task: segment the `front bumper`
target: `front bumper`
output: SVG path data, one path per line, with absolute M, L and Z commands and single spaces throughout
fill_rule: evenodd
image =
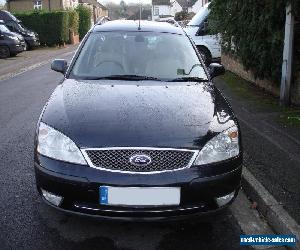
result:
M 175 220 L 192 218 L 218 214 L 232 202 L 238 193 L 240 188 L 241 170 L 241 159 L 236 159 L 232 162 L 227 162 L 224 166 L 224 170 L 230 166 L 231 170 L 215 175 L 209 177 L 197 167 L 166 173 L 150 175 L 136 175 L 115 173 L 94 169 L 87 166 L 83 166 L 60 162 L 39 155 L 35 161 L 36 182 L 39 193 L 43 189 L 51 193 L 64 197 L 63 201 L 59 207 L 54 207 L 67 212 L 88 215 L 94 217 L 124 220 L 149 221 L 166 220 Z M 157 207 L 134 207 L 99 205 L 99 185 L 121 186 L 127 187 L 131 186 L 156 187 L 168 186 L 169 187 L 181 186 L 181 201 L 179 206 Z M 235 194 L 233 199 L 226 206 L 219 207 L 215 201 L 216 198 L 226 195 L 233 192 Z
M 39 38 L 35 37 L 36 38 L 29 37 L 25 37 L 25 40 L 28 44 L 30 48 L 36 47 L 40 46 L 40 43 Z

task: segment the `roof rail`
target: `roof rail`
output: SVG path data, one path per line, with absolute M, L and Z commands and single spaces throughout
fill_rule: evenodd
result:
M 107 16 L 102 16 L 104 17 L 100 17 L 96 22 L 95 25 L 101 25 L 105 23 L 106 22 L 111 21 L 111 19 Z

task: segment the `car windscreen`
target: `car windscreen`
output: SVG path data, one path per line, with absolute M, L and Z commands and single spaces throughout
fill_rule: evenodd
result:
M 162 80 L 173 80 L 186 77 L 187 78 L 195 77 L 200 79 L 207 80 L 207 76 L 197 55 L 190 41 L 186 35 L 151 32 L 135 31 L 137 32 L 96 32 L 91 34 L 82 49 L 72 69 L 69 77 L 77 79 L 95 79 L 112 76 L 140 76 Z
M 188 24 L 188 26 L 200 26 L 201 23 L 208 17 L 209 13 L 209 9 L 207 8 L 202 8 L 192 19 Z
M 10 33 L 11 32 L 4 24 L 0 24 L 0 30 L 1 32 L 5 32 Z

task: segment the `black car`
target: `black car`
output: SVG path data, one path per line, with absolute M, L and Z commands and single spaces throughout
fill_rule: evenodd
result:
M 22 22 L 9 12 L 4 10 L 0 10 L 0 19 L 4 21 L 5 25 L 13 32 L 17 33 L 23 36 L 25 40 L 25 50 L 30 49 L 31 49 L 40 45 L 39 37 L 37 33 L 26 28 L 22 23 Z
M 36 131 L 34 160 L 37 188 L 46 203 L 61 210 L 81 214 L 104 218 L 144 220 L 180 219 L 217 213 L 227 207 L 236 197 L 240 188 L 242 165 L 242 152 L 240 131 L 237 119 L 227 101 L 211 81 L 213 77 L 224 73 L 224 67 L 219 64 L 213 64 L 207 69 L 191 41 L 182 29 L 165 23 L 142 21 L 140 25 L 135 21 L 111 21 L 94 27 L 82 42 L 69 66 L 65 60 L 53 60 L 52 69 L 65 74 L 62 83 L 58 85 L 45 106 L 38 122 Z
M 0 58 L 6 58 L 12 56 L 14 56 L 23 51 L 24 51 L 25 46 L 25 42 L 23 37 L 18 34 L 12 32 L 7 28 L 2 20 L 0 20 Z

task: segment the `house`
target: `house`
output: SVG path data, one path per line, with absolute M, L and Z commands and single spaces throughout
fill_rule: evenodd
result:
M 181 6 L 178 2 L 177 0 L 152 0 L 152 20 L 156 20 L 160 18 L 169 17 L 174 17 L 176 13 L 182 11 L 182 7 Z
M 169 17 L 175 17 L 175 14 L 178 12 L 184 11 L 189 13 L 194 12 L 192 13 L 197 13 L 206 4 L 211 0 L 152 0 L 152 20 L 157 20 L 158 18 Z
M 92 14 L 92 18 L 91 23 L 94 24 L 101 18 L 109 15 L 108 10 L 106 7 L 95 0 L 79 0 L 79 4 L 83 5 L 89 8 L 90 8 Z
M 72 9 L 76 8 L 78 4 L 78 0 L 7 0 L 7 10 L 11 12 L 20 12 L 31 11 L 35 9 L 37 10 L 41 10 L 52 11 L 57 10 Z
M 102 16 L 108 16 L 108 9 L 104 6 L 95 0 L 7 0 L 7 10 L 11 12 L 22 12 L 31 11 L 35 9 L 40 10 L 52 11 L 59 10 L 74 9 L 80 4 L 84 5 L 90 8 L 92 13 L 92 18 L 91 23 L 93 24 L 99 20 Z
M 180 5 L 181 6 L 183 11 L 190 13 L 198 13 L 202 7 L 210 1 L 208 0 L 177 0 Z

